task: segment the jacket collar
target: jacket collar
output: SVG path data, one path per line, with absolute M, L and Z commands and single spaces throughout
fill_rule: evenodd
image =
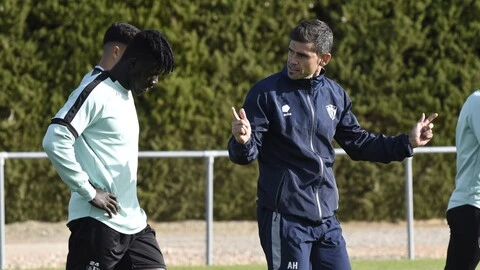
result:
M 315 90 L 317 87 L 322 81 L 325 76 L 326 71 L 323 67 L 319 76 L 306 79 L 291 80 L 288 76 L 286 64 L 282 69 L 281 73 L 283 77 L 287 80 L 289 84 L 295 87 L 308 90 Z

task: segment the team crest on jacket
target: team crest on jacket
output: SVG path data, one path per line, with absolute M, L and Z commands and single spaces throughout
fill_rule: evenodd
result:
M 335 119 L 336 111 L 337 111 L 337 107 L 331 104 L 330 104 L 326 106 L 326 108 L 330 118 L 333 120 Z

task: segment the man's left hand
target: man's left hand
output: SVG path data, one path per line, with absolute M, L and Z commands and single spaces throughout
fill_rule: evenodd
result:
M 433 137 L 433 133 L 432 128 L 433 130 L 434 125 L 432 122 L 438 115 L 439 114 L 435 113 L 431 115 L 427 118 L 425 120 L 425 115 L 426 114 L 422 113 L 422 117 L 420 119 L 414 126 L 411 131 L 409 135 L 409 141 L 413 148 L 426 145 Z

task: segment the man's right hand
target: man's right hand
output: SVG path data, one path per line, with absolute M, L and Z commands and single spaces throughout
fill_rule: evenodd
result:
M 96 194 L 95 196 L 89 203 L 97 208 L 105 210 L 109 216 L 111 218 L 118 213 L 119 207 L 119 205 L 116 196 L 108 192 L 98 189 L 96 189 Z
M 236 110 L 233 106 L 232 109 L 232 114 L 234 118 L 232 122 L 232 133 L 238 143 L 244 144 L 250 139 L 251 135 L 251 130 L 250 123 L 247 118 L 245 110 L 242 108 L 240 109 L 238 115 L 236 111 Z

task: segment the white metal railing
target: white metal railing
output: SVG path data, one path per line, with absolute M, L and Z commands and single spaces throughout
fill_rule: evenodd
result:
M 206 189 L 205 193 L 206 207 L 206 265 L 212 265 L 212 253 L 213 247 L 212 243 L 213 233 L 213 183 L 214 159 L 217 157 L 228 157 L 228 151 L 224 150 L 207 150 L 205 151 L 145 151 L 139 152 L 139 158 L 204 158 L 206 163 Z M 4 168 L 6 159 L 42 159 L 48 156 L 43 152 L 0 152 L 0 269 L 5 269 L 6 264 L 5 257 L 5 207 L 4 194 L 5 182 Z M 405 159 L 405 175 L 406 209 L 408 248 L 408 255 L 409 259 L 414 259 L 414 245 L 413 222 L 413 189 L 412 158 Z M 414 154 L 433 153 L 456 153 L 456 147 L 423 147 L 414 149 Z M 346 155 L 344 149 L 335 149 L 336 155 Z
M 408 257 L 411 261 L 415 258 L 414 251 L 414 244 L 413 221 L 414 220 L 413 213 L 413 174 L 412 163 L 413 157 L 405 159 L 405 181 L 406 203 L 406 208 L 407 230 L 408 252 Z M 415 154 L 421 154 L 444 153 L 456 153 L 456 147 L 452 146 L 445 146 L 441 147 L 425 147 L 415 148 L 414 151 Z

